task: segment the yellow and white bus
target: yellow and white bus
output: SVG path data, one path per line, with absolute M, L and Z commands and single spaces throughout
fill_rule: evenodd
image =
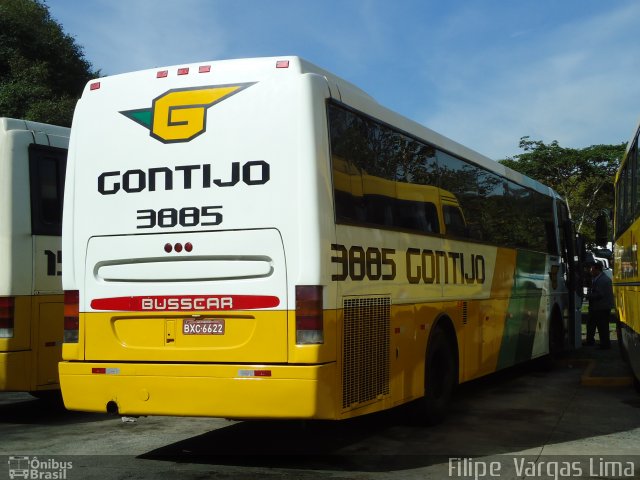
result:
M 638 126 L 629 142 L 622 162 L 615 179 L 615 189 L 616 199 L 614 221 L 614 255 L 613 284 L 618 320 L 618 333 L 623 355 L 629 362 L 633 371 L 636 388 L 640 391 L 640 275 L 638 267 L 638 245 L 640 234 L 640 196 L 638 192 L 640 171 L 638 163 L 638 145 L 640 133 L 640 126 Z
M 573 242 L 566 205 L 554 191 L 385 108 L 355 86 L 297 57 L 218 61 L 148 70 L 104 78 L 88 84 L 75 111 L 67 176 L 63 232 L 66 338 L 60 370 L 64 405 L 73 410 L 117 412 L 124 415 L 183 415 L 243 418 L 345 419 L 414 401 L 424 420 L 439 420 L 455 385 L 576 344 L 576 304 L 564 278 L 571 278 Z
M 0 391 L 27 391 L 39 395 L 44 391 L 59 389 L 58 364 L 61 358 L 63 335 L 63 295 L 61 277 L 61 247 L 62 203 L 69 132 L 68 128 L 9 118 L 0 118 L 0 191 L 4 192 L 0 206 Z

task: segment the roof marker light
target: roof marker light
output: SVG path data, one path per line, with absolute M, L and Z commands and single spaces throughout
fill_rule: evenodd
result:
M 199 66 L 199 68 L 198 72 L 201 73 L 209 73 L 211 70 L 211 66 L 209 65 L 202 65 L 204 66 Z
M 163 71 L 158 71 L 156 75 L 156 78 L 164 78 L 168 77 L 168 70 L 161 70 Z
M 189 73 L 189 68 L 187 67 L 183 67 L 185 68 L 179 68 L 177 72 L 179 76 L 180 75 L 185 75 Z
M 288 68 L 289 66 L 289 60 L 280 60 L 276 62 L 276 68 Z
M 95 90 L 100 89 L 101 85 L 101 83 L 99 82 L 95 82 L 91 84 L 90 85 L 90 89 L 91 91 Z

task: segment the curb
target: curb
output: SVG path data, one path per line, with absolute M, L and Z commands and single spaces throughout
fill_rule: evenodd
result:
M 587 365 L 581 377 L 581 385 L 591 387 L 617 387 L 630 386 L 633 384 L 633 380 L 631 376 L 613 377 L 591 376 L 592 373 L 597 363 L 595 360 L 587 360 Z M 584 363 L 586 360 L 574 360 L 574 363 Z

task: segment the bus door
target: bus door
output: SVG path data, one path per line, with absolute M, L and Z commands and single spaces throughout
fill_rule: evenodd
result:
M 569 315 L 567 319 L 567 336 L 570 348 L 579 348 L 582 342 L 581 337 L 582 314 L 581 314 L 583 290 L 583 286 L 585 281 L 583 261 L 584 257 L 584 244 L 581 237 L 575 233 L 573 222 L 567 219 L 562 222 L 561 251 L 566 269 L 565 277 L 568 290 L 568 309 Z

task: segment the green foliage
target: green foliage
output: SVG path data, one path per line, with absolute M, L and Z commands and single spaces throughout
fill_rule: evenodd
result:
M 504 165 L 535 179 L 551 187 L 567 199 L 572 217 L 577 226 L 577 230 L 585 236 L 587 242 L 594 243 L 595 218 L 605 210 L 613 211 L 614 206 L 614 194 L 613 183 L 616 172 L 624 155 L 626 144 L 610 145 L 595 145 L 581 149 L 561 147 L 556 140 L 547 145 L 543 142 L 522 137 L 519 146 L 525 152 L 499 162 Z
M 74 108 L 85 84 L 100 73 L 91 70 L 91 65 L 84 57 L 81 47 L 77 45 L 72 37 L 64 33 L 60 24 L 51 18 L 47 6 L 39 0 L 0 0 L 0 116 L 19 118 L 66 126 L 70 126 Z

